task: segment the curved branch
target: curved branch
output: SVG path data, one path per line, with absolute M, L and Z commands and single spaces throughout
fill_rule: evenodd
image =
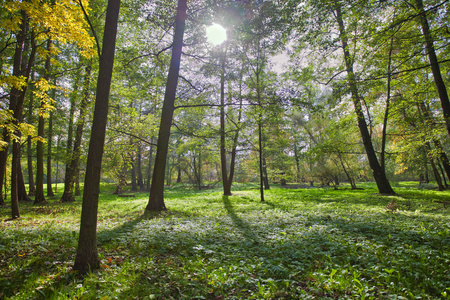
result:
M 101 55 L 101 53 L 99 41 L 94 28 L 86 11 L 83 5 L 81 0 L 78 0 L 79 3 L 85 17 L 91 29 L 91 30 L 96 42 L 98 57 L 102 56 Z

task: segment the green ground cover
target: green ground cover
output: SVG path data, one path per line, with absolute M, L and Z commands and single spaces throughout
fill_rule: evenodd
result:
M 81 201 L 65 204 L 52 200 L 45 206 L 21 205 L 21 219 L 9 222 L 10 207 L 0 207 L 0 298 L 10 299 L 314 299 L 438 299 L 450 297 L 450 245 L 449 224 L 450 191 L 439 192 L 435 190 L 417 189 L 417 183 L 396 183 L 397 196 L 386 197 L 378 195 L 372 184 L 360 184 L 361 190 L 317 188 L 311 189 L 287 189 L 276 187 L 266 192 L 266 202 L 260 203 L 255 185 L 234 185 L 234 196 L 222 197 L 220 189 L 197 191 L 182 186 L 167 188 L 166 195 L 167 212 L 143 216 L 148 194 L 138 194 L 133 198 L 120 198 L 111 194 L 114 187 L 103 186 L 99 210 L 98 238 L 102 269 L 81 278 L 71 271 L 76 249 Z

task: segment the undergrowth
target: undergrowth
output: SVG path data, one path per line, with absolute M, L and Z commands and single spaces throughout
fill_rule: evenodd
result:
M 0 298 L 7 299 L 435 299 L 448 298 L 450 293 L 450 262 L 449 211 L 450 191 L 418 190 L 413 183 L 399 183 L 395 188 L 398 196 L 381 196 L 377 194 L 373 184 L 365 184 L 361 190 L 316 188 L 312 189 L 290 189 L 276 188 L 266 191 L 266 202 L 260 202 L 257 188 L 250 185 L 236 185 L 232 196 L 222 196 L 220 189 L 200 191 L 181 186 L 166 189 L 166 205 L 169 210 L 158 214 L 143 214 L 148 198 L 147 194 L 139 193 L 133 198 L 120 198 L 111 194 L 111 188 L 103 185 L 99 208 L 98 245 L 102 268 L 81 279 L 72 269 L 77 244 L 81 199 L 69 204 L 51 200 L 47 206 L 21 205 L 21 219 L 8 222 L 10 207 L 0 207 Z

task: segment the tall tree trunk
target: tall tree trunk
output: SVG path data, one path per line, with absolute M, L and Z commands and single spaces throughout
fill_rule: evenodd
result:
M 258 122 L 258 129 L 259 155 L 259 161 L 260 181 L 260 201 L 263 202 L 265 201 L 264 196 L 264 181 L 263 162 L 263 156 L 262 137 L 262 116 L 260 112 Z
M 96 233 L 97 225 L 98 200 L 100 185 L 101 165 L 103 154 L 107 120 L 110 88 L 113 69 L 117 28 L 120 5 L 120 0 L 108 0 L 108 4 L 106 14 L 102 52 L 99 58 L 100 62 L 93 122 L 92 126 L 86 170 L 82 207 L 80 229 L 76 258 L 73 268 L 83 274 L 101 267 L 97 249 L 97 237 Z
M 153 147 L 154 139 L 154 137 L 152 136 L 150 140 L 151 143 L 149 151 L 148 163 L 147 172 L 147 178 L 146 187 L 146 191 L 150 191 L 151 181 L 151 177 L 153 154 L 154 145 Z
M 27 63 L 25 57 L 28 51 L 28 45 L 24 46 L 25 36 L 27 32 L 28 17 L 24 11 L 21 12 L 22 18 L 21 30 L 17 36 L 17 42 L 14 56 L 13 71 L 13 76 L 21 76 L 25 77 L 27 84 L 31 73 L 31 67 L 34 61 L 36 49 L 33 33 L 31 36 L 31 40 L 32 48 Z M 20 217 L 18 201 L 18 177 L 20 158 L 20 140 L 15 139 L 12 144 L 11 186 L 11 204 L 12 218 L 15 219 Z M 17 126 L 22 120 L 22 110 L 27 88 L 26 84 L 22 89 L 12 88 L 10 95 L 10 110 L 13 111 L 13 123 Z M 20 138 L 21 133 L 18 131 L 14 133 Z
M 222 49 L 221 56 L 221 64 L 220 87 L 220 151 L 221 169 L 223 188 L 223 195 L 227 196 L 231 194 L 231 188 L 228 182 L 228 177 L 226 156 L 225 133 L 225 95 L 224 91 L 225 85 L 225 73 L 226 53 L 226 49 Z
M 48 126 L 47 147 L 47 197 L 53 197 L 55 196 L 53 191 L 52 184 L 52 149 L 53 129 L 53 112 L 51 112 L 49 117 Z
M 29 188 L 28 195 L 30 196 L 34 196 L 35 194 L 34 171 L 33 173 L 33 158 L 32 137 L 28 135 L 27 140 L 27 158 L 28 178 Z M 28 115 L 28 123 L 31 124 L 34 122 L 33 109 L 34 102 L 34 98 L 33 93 L 29 93 Z M 34 71 L 31 76 L 31 80 L 33 83 L 34 79 Z
M 448 93 L 443 79 L 441 73 L 439 64 L 435 50 L 434 45 L 433 39 L 424 8 L 422 0 L 415 0 L 416 4 L 416 8 L 419 14 L 419 19 L 422 29 L 423 34 L 425 38 L 425 46 L 429 59 L 434 80 L 439 96 L 441 103 L 444 118 L 447 130 L 450 136 L 450 103 Z
M 387 126 L 389 113 L 391 94 L 391 77 L 392 79 L 391 70 L 392 55 L 393 47 L 393 37 L 391 37 L 388 57 L 387 76 L 388 76 L 387 81 L 387 90 L 385 110 L 383 121 L 382 136 L 381 145 L 380 160 L 380 164 L 383 171 L 383 172 L 387 171 L 385 169 L 385 154 L 387 135 Z
M 170 134 L 174 110 L 174 104 L 178 80 L 180 65 L 186 16 L 187 4 L 187 0 L 178 0 L 178 5 L 175 23 L 175 30 L 172 47 L 172 54 L 168 77 L 166 85 L 165 97 L 162 109 L 161 119 L 156 154 L 149 200 L 145 210 L 149 211 L 161 211 L 166 209 L 164 201 L 164 179 Z
M 69 155 L 71 158 L 66 168 L 65 185 L 63 194 L 61 198 L 61 202 L 71 202 L 75 201 L 74 194 L 74 187 L 76 176 L 79 171 L 79 164 L 81 153 L 81 148 L 82 138 L 89 100 L 89 95 L 91 72 L 91 62 L 89 61 L 88 65 L 85 69 L 85 74 L 83 88 L 83 96 L 80 106 L 79 112 L 79 116 L 76 123 L 75 136 L 74 144 L 72 153 Z
M 43 143 L 40 139 L 37 143 L 36 150 L 37 155 L 36 160 L 36 192 L 34 204 L 42 204 L 46 202 L 44 194 L 44 147 Z M 44 132 L 45 120 L 41 113 L 38 120 L 38 135 L 42 140 L 44 137 Z M 45 67 L 45 74 L 44 78 L 48 80 L 49 78 L 51 63 L 51 58 L 49 53 L 46 58 Z M 51 45 L 52 43 L 50 39 L 47 42 L 47 51 L 50 51 Z M 44 107 L 45 103 L 41 101 L 40 109 L 45 109 Z
M 344 58 L 346 67 L 348 82 L 351 93 L 355 111 L 358 121 L 358 126 L 360 130 L 367 157 L 377 185 L 379 193 L 384 194 L 391 195 L 395 194 L 386 176 L 386 174 L 380 164 L 376 155 L 367 126 L 362 108 L 361 101 L 357 88 L 355 75 L 353 69 L 353 58 L 349 52 L 348 37 L 346 33 L 342 17 L 340 4 L 336 1 L 335 4 L 335 14 L 339 27 L 340 36 L 344 53 Z

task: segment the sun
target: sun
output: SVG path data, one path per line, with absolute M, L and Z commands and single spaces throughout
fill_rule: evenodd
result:
M 227 36 L 226 29 L 222 26 L 216 23 L 214 23 L 211 25 L 206 27 L 206 35 L 208 42 L 215 46 L 222 44 L 223 42 L 227 40 Z

